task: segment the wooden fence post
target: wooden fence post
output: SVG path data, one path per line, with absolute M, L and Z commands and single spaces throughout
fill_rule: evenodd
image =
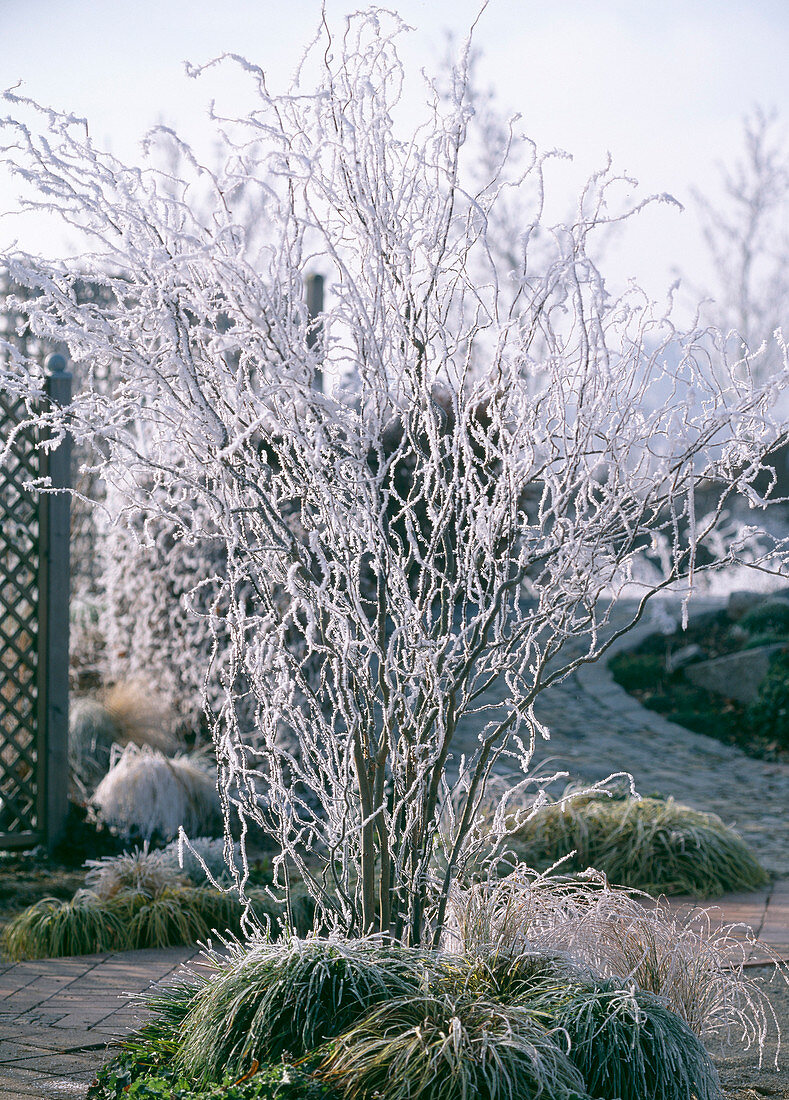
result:
M 317 274 L 306 277 L 306 297 L 309 327 L 307 338 L 308 348 L 313 349 L 318 347 L 321 334 L 321 327 L 318 319 L 323 312 L 324 304 L 324 276 Z M 313 384 L 315 389 L 323 391 L 323 370 L 317 367 Z
M 62 835 L 68 809 L 69 766 L 68 757 L 69 629 L 70 547 L 70 493 L 40 492 L 39 661 L 39 719 L 41 762 L 46 762 L 39 772 L 44 786 L 46 834 L 47 845 L 51 848 Z M 51 354 L 46 361 L 47 374 L 46 389 L 50 402 L 61 407 L 70 404 L 72 380 L 65 357 L 59 354 Z M 71 437 L 66 435 L 55 450 L 46 453 L 46 472 L 54 489 L 71 488 Z

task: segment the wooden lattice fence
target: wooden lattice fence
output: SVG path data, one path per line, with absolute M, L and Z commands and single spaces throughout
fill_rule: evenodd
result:
M 54 488 L 70 485 L 70 443 L 68 438 L 48 454 L 38 448 L 40 430 L 21 401 L 0 390 L 0 439 L 14 441 L 7 459 L 0 467 L 0 848 L 23 847 L 52 843 L 62 831 L 67 809 L 68 781 L 68 604 L 69 582 L 69 494 L 38 493 L 26 485 L 38 477 L 49 477 Z M 66 405 L 70 399 L 71 379 L 62 356 L 52 355 L 48 361 L 47 388 L 50 400 Z

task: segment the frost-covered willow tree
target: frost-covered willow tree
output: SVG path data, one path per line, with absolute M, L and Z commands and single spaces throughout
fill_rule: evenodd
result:
M 410 133 L 397 124 L 405 75 L 396 50 L 397 17 L 372 12 L 351 18 L 337 39 L 323 28 L 299 84 L 285 95 L 272 94 L 262 70 L 235 57 L 251 81 L 256 103 L 243 119 L 215 118 L 228 151 L 223 171 L 211 173 L 187 154 L 191 177 L 181 182 L 122 164 L 94 147 L 81 120 L 43 109 L 11 92 L 5 156 L 38 190 L 40 204 L 87 230 L 96 246 L 77 266 L 9 256 L 13 277 L 37 291 L 31 322 L 39 333 L 66 341 L 74 358 L 97 367 L 113 362 L 113 392 L 83 389 L 68 409 L 54 409 L 42 419 L 91 446 L 129 524 L 169 522 L 184 541 L 221 537 L 227 560 L 212 609 L 217 638 L 226 640 L 223 704 L 213 720 L 228 834 L 256 822 L 279 839 L 282 876 L 297 868 L 327 919 L 351 934 L 376 930 L 413 944 L 439 940 L 450 889 L 469 855 L 486 780 L 503 759 L 527 769 L 540 728 L 533 707 L 542 690 L 607 649 L 612 606 L 624 582 L 642 585 L 628 628 L 662 587 L 693 584 L 697 547 L 715 537 L 729 497 L 752 489 L 764 454 L 785 431 L 771 415 L 771 401 L 787 370 L 759 389 L 744 362 L 724 371 L 710 333 L 678 333 L 635 287 L 612 299 L 587 250 L 594 232 L 622 214 L 610 171 L 589 182 L 571 225 L 542 225 L 543 163 L 537 156 L 505 190 L 524 189 L 518 286 L 502 288 L 489 226 L 501 194 L 499 169 L 483 188 L 465 186 L 467 52 L 460 55 L 448 97 L 428 84 L 425 121 Z M 319 338 L 303 307 L 305 274 L 323 272 L 332 290 Z M 35 366 L 10 355 L 2 382 L 34 403 L 42 390 Z M 257 189 L 265 243 L 252 250 L 233 201 Z M 79 304 L 72 285 L 86 271 L 113 296 L 106 309 Z M 764 562 L 743 533 L 717 556 Z M 717 488 L 713 511 L 695 516 L 695 488 Z M 552 255 L 529 267 L 530 241 L 549 238 Z M 476 722 L 477 738 L 459 751 L 460 720 Z M 211 217 L 197 217 L 190 189 L 212 199 Z M 237 718 L 254 701 L 255 729 Z M 320 386 L 321 366 L 341 383 Z M 502 805 L 493 832 L 506 828 Z

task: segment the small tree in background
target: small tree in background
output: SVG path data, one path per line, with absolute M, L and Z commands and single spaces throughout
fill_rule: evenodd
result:
M 704 239 L 715 270 L 716 282 L 710 289 L 714 323 L 724 332 L 734 329 L 738 337 L 754 354 L 765 341 L 764 353 L 754 360 L 754 367 L 763 378 L 780 369 L 783 363 L 778 345 L 771 339 L 775 330 L 786 326 L 789 312 L 789 151 L 776 114 L 756 107 L 743 122 L 743 147 L 739 156 L 732 164 L 721 168 L 722 193 L 716 201 L 698 192 L 695 197 L 702 224 Z
M 713 333 L 676 331 L 636 287 L 613 299 L 588 253 L 588 241 L 611 221 L 618 180 L 608 169 L 589 182 L 572 225 L 542 225 L 542 161 L 536 157 L 518 186 L 537 198 L 522 232 L 551 242 L 537 271 L 521 270 L 515 294 L 503 295 L 489 231 L 502 191 L 496 180 L 467 188 L 462 166 L 469 116 L 466 45 L 455 68 L 449 97 L 429 85 L 426 121 L 403 137 L 394 122 L 405 76 L 397 54 L 398 18 L 375 12 L 352 17 L 337 40 L 325 27 L 307 62 L 318 67 L 317 85 L 274 96 L 262 70 L 237 57 L 255 89 L 256 107 L 242 119 L 216 119 L 228 152 L 222 171 L 208 171 L 185 149 L 188 180 L 128 167 L 94 147 L 81 122 L 7 93 L 16 118 L 6 121 L 6 159 L 39 188 L 39 204 L 86 228 L 96 247 L 79 265 L 113 294 L 113 306 L 99 310 L 79 303 L 73 265 L 9 257 L 13 277 L 38 291 L 30 321 L 41 335 L 65 341 L 78 362 L 115 366 L 112 393 L 83 388 L 69 408 L 48 413 L 46 423 L 92 445 L 103 477 L 124 502 L 116 518 L 152 530 L 165 522 L 185 545 L 220 538 L 226 558 L 210 620 L 223 651 L 221 702 L 213 729 L 227 832 L 258 822 L 280 841 L 279 874 L 295 866 L 327 921 L 352 934 L 377 930 L 412 944 L 439 942 L 450 890 L 476 843 L 474 826 L 490 772 L 505 759 L 527 771 L 541 728 L 533 712 L 538 695 L 584 662 L 593 661 L 642 615 L 651 597 L 672 583 L 692 590 L 698 546 L 716 537 L 729 498 L 752 488 L 764 455 L 786 431 L 771 413 L 771 396 L 788 375 L 787 363 L 766 387 L 726 359 Z M 302 305 L 304 275 L 321 270 L 332 288 L 320 343 Z M 234 208 L 235 195 L 257 189 L 267 239 L 254 249 Z M 35 365 L 12 357 L 4 367 L 3 384 L 35 401 L 42 392 Z M 775 562 L 743 532 L 718 547 L 717 561 Z M 631 618 L 612 636 L 610 613 L 624 584 L 641 586 Z M 461 719 L 477 722 L 477 741 L 459 758 L 456 735 Z M 695 515 L 695 492 L 701 481 L 716 488 L 712 510 Z M 507 804 L 500 804 L 489 842 L 491 852 L 506 834 Z M 212 197 L 210 218 L 195 215 L 194 187 Z M 345 382 L 324 390 L 315 383 L 321 367 Z M 663 563 L 661 574 L 640 565 L 650 547 Z M 255 731 L 237 717 L 253 701 Z

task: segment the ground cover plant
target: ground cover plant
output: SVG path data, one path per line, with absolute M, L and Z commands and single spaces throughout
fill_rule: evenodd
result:
M 667 635 L 656 633 L 647 637 L 635 648 L 616 654 L 609 663 L 615 680 L 644 705 L 687 728 L 737 746 L 750 755 L 771 759 L 785 759 L 789 754 L 789 685 L 785 654 L 778 651 L 772 659 L 770 670 L 755 700 L 748 705 L 704 689 L 686 679 L 682 668 L 671 669 L 671 654 L 691 645 L 700 647 L 697 659 L 721 657 L 761 644 L 789 645 L 789 632 L 786 626 L 786 610 L 781 609 L 782 599 L 774 598 L 762 610 L 758 605 L 735 624 L 724 609 L 692 618 L 686 628 Z
M 789 754 L 789 641 L 787 647 L 772 658 L 767 675 L 761 685 L 756 699 L 747 706 L 745 715 L 748 729 L 757 732 L 768 746 L 784 755 Z
M 605 874 L 611 882 L 655 894 L 688 894 L 701 898 L 715 897 L 732 891 L 757 889 L 768 881 L 768 876 L 737 833 L 713 814 L 699 812 L 675 802 L 655 797 L 634 798 L 605 792 L 589 795 L 567 792 L 567 796 L 546 804 L 512 827 L 507 843 L 517 861 L 544 872 L 555 865 L 561 874 L 584 871 L 589 867 Z
M 87 1092 L 87 1100 L 171 1100 L 175 1097 L 179 1100 L 339 1100 L 338 1096 L 328 1084 L 314 1079 L 302 1069 L 282 1063 L 258 1067 L 252 1075 L 243 1080 L 234 1080 L 229 1074 L 211 1085 L 197 1086 L 181 1073 L 170 1068 L 165 1058 L 160 1064 L 147 1053 L 137 1057 L 125 1051 L 116 1062 L 102 1068 Z

